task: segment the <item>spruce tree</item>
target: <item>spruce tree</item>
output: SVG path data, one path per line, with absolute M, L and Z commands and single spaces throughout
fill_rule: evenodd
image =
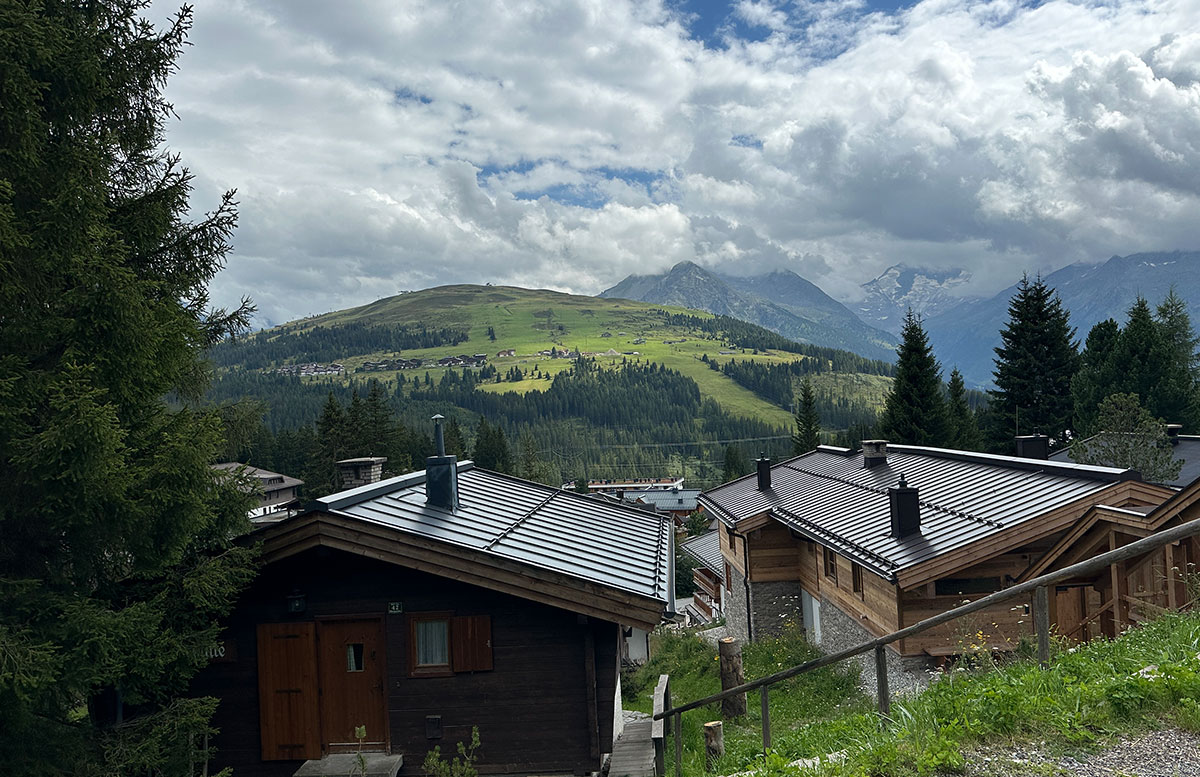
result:
M 976 418 L 968 403 L 963 377 L 958 370 L 954 367 L 948 384 L 947 401 L 947 416 L 948 426 L 947 447 L 961 450 L 978 451 L 982 449 L 983 442 Z
M 1073 407 L 1070 390 L 1072 379 L 1078 368 L 1078 349 L 1066 310 L 1056 292 L 1038 277 L 1032 281 L 1025 275 L 1008 305 L 1009 320 L 1000 333 L 1002 344 L 995 349 L 994 391 L 989 392 L 993 418 L 992 441 L 995 450 L 1011 453 L 1013 437 L 1038 431 L 1051 437 L 1056 444 L 1064 444 L 1072 425 Z
M 225 312 L 210 307 L 206 286 L 223 265 L 236 215 L 230 194 L 210 214 L 192 221 L 190 173 L 164 147 L 164 121 L 173 114 L 160 93 L 185 42 L 191 12 L 185 9 L 162 31 L 137 17 L 144 3 L 128 0 L 0 4 L 0 279 L 0 641 L 0 762 L 6 775 L 189 774 L 216 701 L 189 697 L 188 684 L 218 635 L 217 624 L 252 573 L 249 551 L 229 545 L 245 529 L 252 498 L 238 481 L 210 469 L 222 446 L 220 417 L 198 403 L 206 385 L 205 350 L 247 322 L 249 306 Z
M 1071 383 L 1071 392 L 1073 408 L 1073 430 L 1075 440 L 1098 432 L 1097 415 L 1100 402 L 1115 389 L 1118 370 L 1113 360 L 1112 355 L 1120 335 L 1120 327 L 1114 319 L 1108 319 L 1094 325 L 1087 336 L 1080 358 L 1079 368 Z
M 940 367 L 934 356 L 920 318 L 910 309 L 906 314 L 902 328 L 902 341 L 897 351 L 898 359 L 892 386 L 885 400 L 884 411 L 879 424 L 881 436 L 894 443 L 933 446 L 944 446 L 947 440 L 947 426 L 945 405 L 942 395 Z
M 750 470 L 750 465 L 742 449 L 736 445 L 731 444 L 726 447 L 724 457 L 723 479 L 726 482 L 740 478 L 747 474 Z
M 798 403 L 798 408 L 795 418 L 796 428 L 792 438 L 794 455 L 799 455 L 814 450 L 820 443 L 820 420 L 816 408 L 816 401 L 814 391 L 810 379 L 806 376 L 801 382 Z

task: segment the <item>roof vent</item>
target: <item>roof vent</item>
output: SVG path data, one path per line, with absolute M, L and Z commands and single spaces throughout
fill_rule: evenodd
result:
M 1182 430 L 1182 425 L 1173 423 L 1165 425 L 1165 433 L 1171 445 L 1178 445 L 1179 439 L 1179 435 Z
M 757 485 L 759 491 L 767 491 L 771 489 L 771 462 L 770 458 L 762 457 L 756 460 L 757 470 Z
M 904 475 L 900 474 L 899 486 L 888 489 L 890 508 L 891 537 L 901 539 L 920 533 L 920 506 L 918 489 L 909 487 Z
M 445 418 L 439 414 L 432 417 L 435 423 L 435 437 L 438 455 L 426 458 L 426 481 L 427 505 L 455 512 L 459 508 L 457 459 L 454 455 L 446 455 L 442 422 Z
M 1047 460 L 1049 456 L 1049 437 L 1036 432 L 1032 435 L 1019 436 L 1015 437 L 1017 457 L 1030 459 Z
M 862 448 L 864 459 L 864 467 L 869 468 L 885 464 L 888 453 L 886 440 L 864 440 L 862 443 Z

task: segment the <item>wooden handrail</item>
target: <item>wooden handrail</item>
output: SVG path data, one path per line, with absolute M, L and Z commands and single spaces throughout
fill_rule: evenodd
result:
M 1200 519 L 1196 519 L 1056 571 L 1048 573 L 931 617 L 910 626 L 860 644 L 691 702 L 655 713 L 656 720 L 704 706 L 726 698 L 780 682 L 789 678 L 872 651 L 972 613 L 1065 580 L 1098 572 L 1108 566 L 1157 549 L 1170 543 L 1200 534 Z M 1048 629 L 1046 633 L 1039 633 L 1039 657 L 1048 645 Z M 880 699 L 881 710 L 887 701 Z

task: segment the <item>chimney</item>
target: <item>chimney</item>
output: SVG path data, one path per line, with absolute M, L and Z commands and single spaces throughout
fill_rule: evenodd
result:
M 862 443 L 862 448 L 864 459 L 864 467 L 869 468 L 885 464 L 888 452 L 886 440 L 864 440 Z
M 438 414 L 432 417 L 435 423 L 435 438 L 438 455 L 426 458 L 426 483 L 427 505 L 454 512 L 459 508 L 458 489 L 457 464 L 456 456 L 446 455 L 442 423 L 444 417 Z
M 1170 444 L 1174 446 L 1178 445 L 1179 439 L 1179 435 L 1182 430 L 1182 424 L 1166 424 L 1165 429 L 1166 435 Z
M 387 457 L 361 457 L 337 461 L 336 465 L 343 489 L 350 489 L 378 482 L 382 476 L 382 465 L 387 461 Z
M 1030 459 L 1047 460 L 1049 455 L 1049 437 L 1036 433 L 1032 435 L 1019 436 L 1015 437 L 1017 457 Z
M 918 489 L 909 487 L 903 474 L 901 474 L 898 487 L 888 489 L 890 508 L 891 537 L 901 539 L 920 533 L 920 509 Z
M 757 485 L 759 491 L 769 491 L 771 488 L 771 460 L 765 457 L 761 457 L 756 460 L 757 470 Z

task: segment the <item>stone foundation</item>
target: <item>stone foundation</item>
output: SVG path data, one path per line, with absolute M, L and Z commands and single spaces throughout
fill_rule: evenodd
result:
M 778 636 L 790 628 L 794 630 L 802 627 L 802 611 L 801 584 L 797 581 L 773 581 L 765 582 L 751 583 L 751 613 L 753 620 L 753 632 L 756 640 Z
M 820 604 L 821 634 L 822 638 L 819 646 L 824 653 L 829 654 L 850 648 L 875 638 L 862 624 L 823 597 Z M 890 647 L 885 650 L 888 672 L 889 691 L 894 695 L 918 690 L 928 685 L 930 677 L 927 670 L 933 667 L 932 660 L 921 657 L 904 658 Z M 856 662 L 860 669 L 860 687 L 872 696 L 877 690 L 874 651 L 846 660 Z
M 727 635 L 732 636 L 744 643 L 749 640 L 749 609 L 746 595 L 745 580 L 736 567 L 727 566 L 732 575 L 732 579 L 726 581 L 727 597 L 723 603 Z

